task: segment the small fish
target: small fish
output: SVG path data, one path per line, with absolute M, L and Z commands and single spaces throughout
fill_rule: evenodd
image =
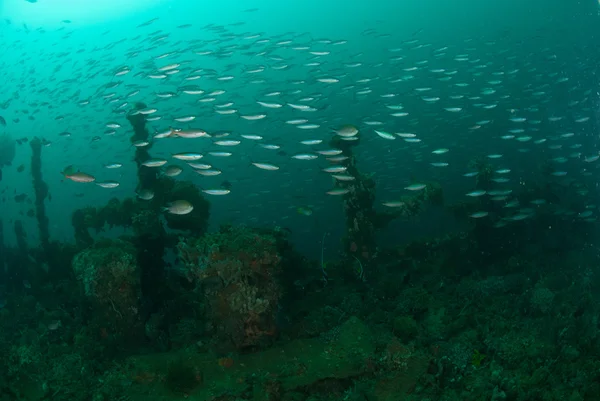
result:
M 240 144 L 241 142 L 238 140 L 223 140 L 219 141 L 215 141 L 214 144 L 220 146 L 236 146 Z
M 117 169 L 122 167 L 122 164 L 120 163 L 108 163 L 110 164 L 105 164 L 104 167 L 108 169 Z
M 253 165 L 260 169 L 272 171 L 279 170 L 279 167 L 275 165 L 267 163 L 254 163 L 253 161 L 252 165 Z
M 73 166 L 67 166 L 62 173 L 64 177 L 72 181 L 82 183 L 87 183 L 95 181 L 95 177 L 89 174 L 82 172 L 76 171 Z
M 181 65 L 177 63 L 173 63 L 173 64 L 166 65 L 162 67 L 158 68 L 158 71 L 162 72 L 171 70 L 176 69 Z
M 268 103 L 257 101 L 258 104 L 264 107 L 269 108 L 279 108 L 283 107 L 283 105 L 276 103 Z
M 220 175 L 222 172 L 220 170 L 212 169 L 199 169 L 194 171 L 200 175 L 207 176 L 213 176 Z
M 171 214 L 180 215 L 185 215 L 190 213 L 193 209 L 193 205 L 189 201 L 185 200 L 177 200 L 168 204 L 163 210 Z
M 98 182 L 95 184 L 103 188 L 109 188 L 109 189 L 118 187 L 120 185 L 118 182 L 114 181 L 107 181 L 103 182 Z
M 318 124 L 300 124 L 302 125 L 297 125 L 297 128 L 306 130 L 319 128 L 321 126 Z
M 306 119 L 295 119 L 293 120 L 289 120 L 285 122 L 288 124 L 293 125 L 297 125 L 306 123 L 309 121 Z
M 399 201 L 390 201 L 388 202 L 383 202 L 382 204 L 387 207 L 395 208 L 404 206 L 405 204 L 405 202 Z
M 155 113 L 158 111 L 156 108 L 146 108 L 138 111 L 140 114 L 147 115 Z
M 164 172 L 164 175 L 170 177 L 174 177 L 180 175 L 183 170 L 182 168 L 178 166 L 173 165 L 171 166 L 167 166 Z
M 418 184 L 412 184 L 404 188 L 404 189 L 412 191 L 418 191 L 423 189 L 427 186 L 424 184 L 420 184 L 416 183 Z
M 339 149 L 331 149 L 327 150 L 317 151 L 316 153 L 326 156 L 336 156 L 342 153 L 343 151 Z
M 355 177 L 347 174 L 333 174 L 332 177 L 340 181 L 354 181 L 355 179 Z
M 189 161 L 195 161 L 200 159 L 203 158 L 203 155 L 199 153 L 191 152 L 183 152 L 185 153 L 181 153 L 173 154 L 172 157 L 178 159 L 178 160 Z
M 394 140 L 396 137 L 393 135 L 389 133 L 383 131 L 379 131 L 375 130 L 375 133 L 381 137 L 388 140 Z
M 191 167 L 195 169 L 200 169 L 207 170 L 211 168 L 212 166 L 209 164 L 202 163 L 198 163 L 188 162 L 187 164 Z
M 298 160 L 313 160 L 317 158 L 319 156 L 312 154 L 298 154 L 291 157 Z
M 166 164 L 167 162 L 167 160 L 161 159 L 149 159 L 142 163 L 140 163 L 144 166 L 153 168 L 154 167 L 160 167 Z
M 266 115 L 264 114 L 260 114 L 256 115 L 245 115 L 239 116 L 242 118 L 246 120 L 253 121 L 260 120 L 266 117 Z
M 158 132 L 155 134 L 153 138 L 156 139 L 160 139 L 170 137 L 172 136 L 174 132 L 172 129 L 170 129 L 160 132 Z
M 323 83 L 338 83 L 339 81 L 338 79 L 334 78 L 320 78 L 316 81 Z
M 230 193 L 231 191 L 228 189 L 207 189 L 201 191 L 207 194 L 219 196 L 222 195 L 226 195 Z
M 344 166 L 331 166 L 333 167 L 328 167 L 323 169 L 324 172 L 331 173 L 342 173 L 346 171 L 348 167 Z
M 307 207 L 298 207 L 296 211 L 298 212 L 296 213 L 306 216 L 310 216 L 313 214 L 313 210 Z
M 210 136 L 206 131 L 198 129 L 189 129 L 187 130 L 173 130 L 172 133 L 174 136 L 178 136 L 178 137 L 191 139 L 196 138 L 206 137 L 210 137 Z
M 323 140 L 319 139 L 315 139 L 311 140 L 304 140 L 300 142 L 301 144 L 308 145 L 315 145 L 319 144 L 323 142 Z
M 345 137 L 345 138 L 352 137 L 356 136 L 359 132 L 357 128 L 355 126 L 349 125 L 345 125 L 335 131 L 338 136 Z
M 246 139 L 253 140 L 262 140 L 263 138 L 262 136 L 256 135 L 242 135 L 240 136 Z
M 196 117 L 194 116 L 181 116 L 183 117 L 174 118 L 175 121 L 180 122 L 190 122 L 196 119 Z
M 152 200 L 154 197 L 154 193 L 152 190 L 146 189 L 141 189 L 137 194 L 138 198 L 148 201 L 148 200 Z
M 326 192 L 326 194 L 336 196 L 344 195 L 350 192 L 350 190 L 346 188 L 336 188 Z

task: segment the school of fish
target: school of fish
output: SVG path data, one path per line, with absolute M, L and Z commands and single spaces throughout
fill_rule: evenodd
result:
M 243 214 L 270 206 L 259 198 L 281 195 L 291 209 L 306 217 L 326 204 L 317 198 L 337 199 L 347 194 L 355 178 L 346 172 L 348 162 L 341 150 L 329 145 L 332 138 L 361 143 L 354 149 L 360 169 L 375 174 L 379 208 L 402 208 L 401 196 L 424 190 L 428 181 L 436 181 L 458 200 L 480 201 L 481 209 L 469 213 L 472 219 L 491 219 L 496 228 L 534 217 L 542 207 L 561 217 L 596 222 L 598 207 L 592 197 L 597 189 L 594 177 L 599 162 L 598 135 L 599 96 L 593 83 L 595 56 L 571 50 L 568 41 L 548 43 L 543 38 L 517 38 L 501 34 L 487 38 L 465 38 L 459 42 L 446 43 L 421 40 L 422 31 L 402 35 L 370 29 L 362 31 L 361 42 L 337 38 L 314 38 L 308 33 L 274 34 L 246 31 L 243 23 L 173 26 L 170 30 L 153 28 L 159 17 L 131 27 L 134 35 L 103 43 L 86 44 L 75 29 L 60 28 L 48 43 L 46 30 L 14 27 L 24 39 L 2 41 L 20 62 L 19 73 L 4 60 L 2 68 L 18 83 L 16 91 L 8 91 L 10 83 L 0 83 L 4 93 L 12 93 L 1 106 L 3 129 L 17 134 L 22 119 L 53 118 L 57 132 L 42 132 L 47 145 L 64 152 L 64 163 L 56 167 L 72 184 L 114 190 L 122 184 L 122 175 L 112 174 L 131 162 L 132 147 L 148 147 L 152 158 L 142 164 L 172 178 L 190 177 L 207 196 L 232 197 L 245 204 Z M 149 140 L 130 143 L 131 127 L 126 118 L 132 114 L 142 114 L 151 133 Z M 492 165 L 492 188 L 476 187 L 479 172 L 472 160 Z M 163 207 L 166 213 L 188 214 L 194 207 L 184 198 Z M 151 189 L 139 189 L 136 196 L 142 201 L 154 198 Z M 38 69 L 52 71 L 50 81 L 38 77 Z M 306 192 L 317 192 L 305 205 Z M 136 179 L 132 170 L 126 179 Z

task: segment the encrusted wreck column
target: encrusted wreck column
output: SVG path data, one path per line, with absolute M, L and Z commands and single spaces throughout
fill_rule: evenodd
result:
M 49 221 L 46 214 L 44 201 L 48 195 L 48 185 L 43 181 L 42 174 L 41 151 L 42 145 L 41 140 L 37 137 L 30 141 L 30 145 L 32 150 L 31 167 L 31 171 L 33 179 L 33 185 L 35 196 L 35 203 L 36 217 L 38 225 L 41 248 L 47 258 L 49 249 Z
M 4 241 L 4 233 L 3 222 L 0 218 L 0 277 L 4 277 L 7 272 L 6 271 L 7 268 L 6 263 L 7 256 Z
M 146 122 L 145 115 L 138 112 L 146 107 L 146 105 L 142 103 L 136 103 L 134 111 L 128 114 L 127 118 L 131 125 L 134 131 L 131 141 L 136 147 L 135 159 L 138 169 L 138 190 L 143 189 L 153 189 L 157 181 L 157 174 L 155 169 L 146 168 L 141 164 L 151 158 L 149 152 L 152 145 L 149 138 L 149 133 L 146 127 Z M 141 142 L 148 142 L 147 146 L 141 146 Z
M 362 174 L 357 167 L 352 148 L 360 143 L 360 139 L 348 140 L 336 137 L 332 140 L 331 145 L 341 150 L 343 155 L 347 157 L 345 161 L 346 173 L 351 179 L 338 182 L 338 186 L 346 188 L 349 192 L 344 195 L 344 211 L 346 218 L 346 235 L 344 239 L 344 247 L 349 263 L 355 264 L 356 275 L 364 281 L 364 268 L 367 268 L 377 255 L 376 233 L 394 219 L 412 217 L 419 213 L 425 203 L 439 204 L 443 202 L 441 187 L 435 183 L 428 183 L 424 185 L 421 191 L 410 196 L 402 196 L 393 212 L 376 210 L 374 206 L 376 185 L 374 180 L 368 175 Z
M 344 239 L 344 248 L 347 255 L 357 259 L 361 265 L 361 279 L 362 277 L 362 266 L 366 265 L 374 256 L 376 252 L 376 244 L 375 240 L 377 213 L 373 207 L 375 198 L 375 182 L 371 178 L 360 173 L 356 165 L 356 160 L 351 149 L 358 144 L 360 140 L 347 141 L 336 137 L 332 144 L 343 151 L 343 155 L 347 157 L 345 166 L 347 167 L 346 173 L 354 179 L 345 182 L 339 184 L 345 186 L 349 191 L 344 197 L 344 211 L 346 218 L 346 235 Z
M 146 204 L 146 210 L 140 211 L 134 219 L 136 221 L 143 217 L 145 227 L 153 227 L 153 230 L 137 230 L 135 243 L 138 250 L 138 265 L 143 266 L 141 280 L 142 292 L 147 298 L 159 302 L 164 286 L 164 279 L 165 275 L 163 258 L 166 239 L 166 233 L 160 219 L 160 196 Z M 136 146 L 143 142 L 150 142 L 149 133 L 146 127 L 145 115 L 137 112 L 146 107 L 143 103 L 136 103 L 134 112 L 130 113 L 127 117 L 134 131 L 131 140 L 136 147 L 135 159 L 138 170 L 138 191 L 143 189 L 158 192 L 158 178 L 156 169 L 146 167 L 142 164 L 151 158 L 149 152 L 151 142 L 144 146 Z
M 28 247 L 26 234 L 21 220 L 14 220 L 14 231 L 16 239 L 19 252 L 23 255 L 28 255 Z

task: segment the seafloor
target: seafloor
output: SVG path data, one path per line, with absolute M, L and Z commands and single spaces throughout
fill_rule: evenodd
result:
M 484 219 L 467 219 L 468 214 L 480 209 L 481 199 L 447 206 L 437 183 L 430 183 L 419 193 L 403 198 L 403 206 L 393 213 L 379 213 L 374 206 L 375 183 L 359 171 L 350 146 L 343 149 L 351 161 L 348 173 L 355 177 L 343 199 L 346 227 L 344 238 L 326 238 L 343 244 L 341 253 L 333 260 L 310 260 L 299 254 L 283 228 L 226 226 L 215 232 L 206 233 L 210 205 L 193 185 L 147 174 L 141 168 L 137 178 L 156 189 L 156 200 L 144 203 L 135 199 L 113 200 L 103 207 L 77 210 L 72 215 L 76 244 L 62 244 L 49 238 L 44 203 L 47 192 L 40 170 L 42 153 L 38 142 L 32 140 L 32 168 L 41 244 L 29 244 L 20 220 L 9 221 L 18 241 L 16 247 L 6 246 L 0 237 L 2 301 L 0 311 L 0 400 L 105 401 L 131 400 L 310 401 L 348 400 L 359 401 L 499 401 L 596 401 L 600 399 L 599 254 L 593 224 L 569 220 L 540 208 L 534 217 L 497 229 Z M 453 213 L 464 228 L 450 234 L 383 247 L 377 237 L 391 220 L 418 220 L 433 207 Z M 191 215 L 162 218 L 161 205 L 179 197 L 193 201 L 195 208 Z M 103 238 L 104 227 L 125 226 L 128 234 L 116 239 Z M 478 188 L 485 188 L 489 167 L 480 162 Z M 143 121 L 130 119 L 137 138 L 147 135 Z M 543 190 L 528 188 L 520 196 L 543 197 Z M 163 258 L 168 250 L 175 251 L 178 259 L 168 264 Z M 149 155 L 136 151 L 138 165 Z

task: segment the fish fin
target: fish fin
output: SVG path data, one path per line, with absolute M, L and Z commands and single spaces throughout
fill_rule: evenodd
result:
M 76 173 L 76 171 L 73 165 L 68 165 L 70 166 L 65 167 L 63 171 L 60 173 L 63 175 L 66 177 L 66 176 L 71 175 L 75 173 Z

